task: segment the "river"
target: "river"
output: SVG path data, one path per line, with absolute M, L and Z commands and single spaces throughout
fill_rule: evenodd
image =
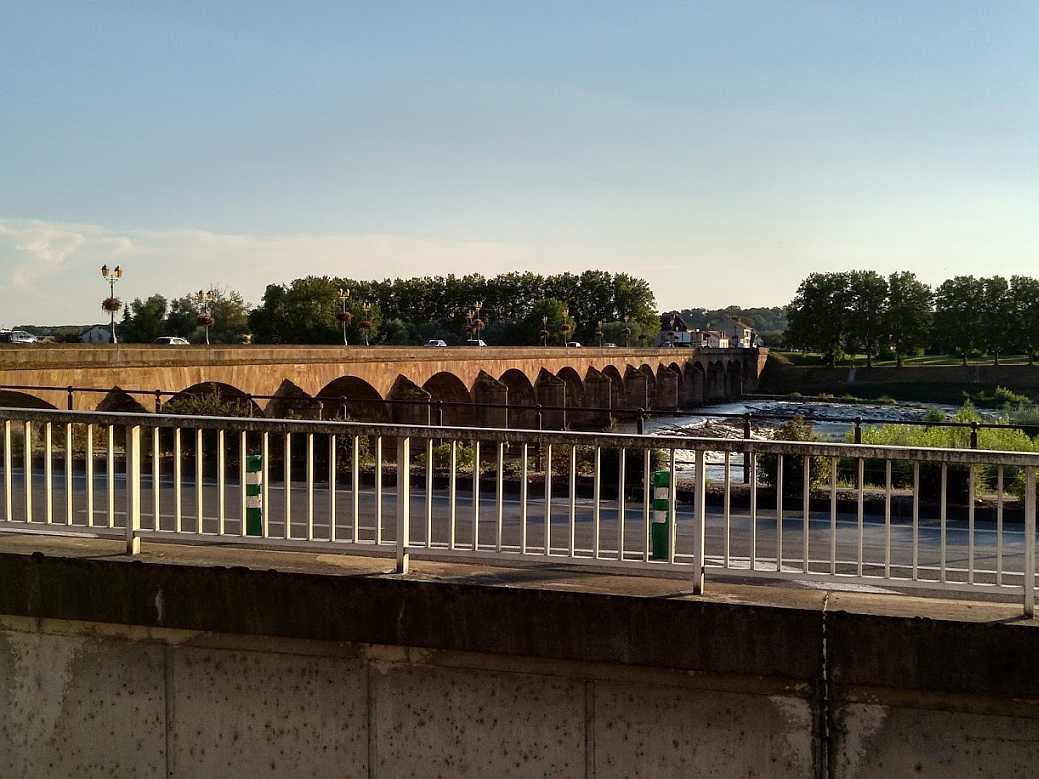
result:
M 757 415 L 799 415 L 810 421 L 814 416 L 840 421 L 812 422 L 813 432 L 825 440 L 838 442 L 845 440 L 845 435 L 853 429 L 856 416 L 877 424 L 889 421 L 922 421 L 933 408 L 950 417 L 958 411 L 958 406 L 934 403 L 899 402 L 892 404 L 868 403 L 848 403 L 791 399 L 787 400 L 753 400 L 713 405 L 699 415 L 654 418 L 646 421 L 646 432 L 651 434 L 740 439 L 744 438 L 742 415 L 749 413 L 755 415 L 752 426 L 752 438 L 760 440 L 772 439 L 786 420 L 761 418 Z M 721 453 L 708 453 L 708 479 L 723 478 L 722 457 Z M 690 474 L 693 452 L 677 453 L 678 471 L 684 475 Z M 726 418 L 711 417 L 712 414 L 730 414 L 739 416 Z M 734 458 L 733 462 L 742 462 L 742 458 Z

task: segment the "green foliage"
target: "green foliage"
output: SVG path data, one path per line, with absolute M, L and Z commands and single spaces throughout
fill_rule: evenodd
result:
M 789 345 L 822 352 L 830 365 L 834 365 L 842 357 L 849 332 L 851 294 L 849 273 L 812 273 L 802 281 L 793 300 L 787 307 L 786 311 L 789 322 L 786 337 Z
M 783 424 L 775 433 L 774 440 L 781 441 L 813 442 L 825 440 L 813 432 L 812 425 L 801 417 L 794 417 Z M 784 455 L 783 459 L 784 473 L 784 484 L 783 495 L 788 496 L 803 495 L 803 476 L 804 458 L 800 456 Z M 765 454 L 758 457 L 758 468 L 759 478 L 765 483 L 776 487 L 778 477 L 778 456 Z M 810 489 L 825 484 L 828 477 L 830 458 L 820 457 L 811 457 L 809 467 Z
M 890 274 L 888 281 L 887 323 L 889 334 L 889 343 L 897 364 L 901 366 L 903 355 L 913 353 L 926 345 L 932 322 L 932 290 L 912 273 L 903 271 Z
M 297 279 L 287 285 L 269 285 L 260 304 L 249 317 L 256 343 L 336 343 L 342 340 L 341 328 L 334 318 L 337 307 L 336 289 L 350 289 L 350 309 L 355 316 L 348 327 L 348 338 L 352 344 L 364 340 L 358 328 L 363 317 L 359 305 L 367 300 L 372 306 L 369 318 L 376 325 L 370 334 L 372 343 L 419 343 L 436 337 L 455 344 L 466 337 L 467 314 L 478 301 L 482 303 L 480 318 L 486 324 L 482 335 L 490 344 L 540 344 L 540 313 L 536 329 L 528 326 L 537 306 L 549 300 L 561 301 L 569 310 L 574 329 L 569 337 L 593 343 L 597 320 L 617 321 L 627 314 L 640 333 L 653 333 L 657 315 L 652 292 L 646 281 L 624 274 L 589 271 L 579 274 L 565 273 L 547 277 L 531 273 L 511 273 L 488 278 L 478 274 L 369 281 L 344 278 L 310 277 Z M 380 333 L 378 324 L 386 321 Z
M 994 392 L 994 397 L 996 401 L 1004 405 L 1015 405 L 1019 406 L 1024 404 L 1028 404 L 1030 400 L 1029 396 L 1015 392 L 1009 388 L 1001 386 L 997 386 Z
M 162 407 L 162 412 L 167 414 L 191 416 L 230 417 L 245 417 L 250 416 L 251 408 L 249 401 L 243 398 L 230 397 L 216 389 L 205 392 L 179 395 L 166 402 Z
M 967 427 L 900 425 L 889 424 L 862 428 L 862 443 L 875 445 L 966 449 L 970 447 L 971 430 Z M 978 450 L 1033 452 L 1039 452 L 1039 437 L 1033 438 L 1020 429 L 978 428 Z M 938 499 L 940 491 L 940 466 L 936 464 L 922 464 L 920 470 L 921 490 L 924 497 Z M 950 466 L 948 470 L 948 489 L 950 498 L 963 501 L 967 495 L 967 466 Z M 905 461 L 893 461 L 893 482 L 896 487 L 912 487 L 912 465 Z M 995 489 L 996 469 L 992 466 L 978 466 L 974 472 L 980 489 Z M 984 421 L 975 408 L 968 400 L 950 421 L 969 424 Z M 1009 490 L 1020 492 L 1022 485 L 1019 469 L 1007 465 L 1004 469 L 1005 484 Z M 939 420 L 929 414 L 926 421 L 933 422 L 946 421 L 943 416 Z M 1011 418 L 1003 417 L 994 421 L 1009 425 Z M 845 437 L 849 442 L 853 440 L 853 434 L 849 432 Z

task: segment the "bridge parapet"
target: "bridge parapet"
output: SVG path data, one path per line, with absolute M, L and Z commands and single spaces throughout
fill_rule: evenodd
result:
M 122 403 L 127 397 L 144 409 L 152 409 L 151 394 L 161 392 L 163 402 L 176 393 L 199 393 L 214 388 L 243 399 L 255 399 L 266 413 L 285 407 L 288 400 L 342 395 L 367 401 L 391 399 L 394 390 L 409 383 L 424 390 L 435 400 L 475 402 L 478 376 L 484 375 L 511 388 L 509 397 L 529 405 L 541 373 L 564 380 L 570 408 L 593 407 L 583 385 L 591 373 L 608 375 L 612 384 L 607 408 L 626 406 L 630 408 L 676 407 L 676 393 L 695 399 L 696 392 L 684 393 L 681 388 L 698 382 L 694 372 L 711 372 L 711 392 L 700 394 L 710 400 L 723 400 L 756 386 L 761 350 L 627 349 L 501 347 L 497 348 L 325 347 L 161 347 L 157 346 L 75 347 L 55 346 L 29 349 L 0 347 L 0 405 L 66 407 L 71 397 L 72 408 L 85 411 L 111 407 L 113 401 L 105 394 L 118 390 Z M 645 373 L 647 386 L 622 392 L 622 378 L 633 370 Z M 658 372 L 665 375 L 661 397 L 656 390 Z M 724 380 L 731 373 L 744 377 L 738 384 Z M 575 415 L 586 422 L 596 415 Z

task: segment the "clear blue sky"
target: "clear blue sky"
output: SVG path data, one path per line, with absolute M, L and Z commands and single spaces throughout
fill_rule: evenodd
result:
M 120 262 L 127 268 L 121 295 L 179 294 L 211 284 L 236 287 L 255 302 L 265 282 L 311 273 L 379 277 L 404 274 L 600 267 L 648 277 L 662 307 L 785 304 L 805 272 L 846 268 L 911 269 L 932 283 L 957 273 L 1039 273 L 1039 5 L 1033 2 L 512 2 L 432 3 L 36 2 L 5 3 L 0 37 L 0 323 L 98 321 L 101 260 Z

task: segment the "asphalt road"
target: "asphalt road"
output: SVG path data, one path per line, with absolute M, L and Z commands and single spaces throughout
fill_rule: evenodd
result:
M 316 483 L 313 493 L 313 523 L 308 524 L 308 496 L 305 482 L 293 482 L 291 493 L 291 537 L 328 540 L 331 497 L 327 483 Z M 571 526 L 566 479 L 560 478 L 553 483 L 550 536 L 553 555 L 569 555 Z M 866 514 L 862 529 L 863 574 L 883 576 L 887 534 L 882 516 Z M 936 517 L 920 517 L 918 561 L 920 578 L 937 580 L 941 549 L 940 523 Z M 859 530 L 856 515 L 843 513 L 837 517 L 837 572 L 854 575 L 858 569 Z M 911 520 L 894 518 L 890 529 L 890 564 L 893 577 L 910 577 L 913 553 Z M 995 523 L 978 519 L 975 529 L 975 564 L 978 582 L 993 582 L 997 556 Z M 775 570 L 776 520 L 775 509 L 759 507 L 754 545 L 757 571 Z M 812 512 L 808 530 L 810 568 L 814 571 L 829 571 L 831 529 L 829 512 Z M 748 511 L 733 511 L 729 520 L 730 566 L 748 571 L 753 535 Z M 804 522 L 800 512 L 786 512 L 783 524 L 783 571 L 793 574 L 802 569 Z M 456 499 L 455 542 L 459 547 L 472 547 L 475 523 L 469 477 L 459 479 Z M 946 533 L 946 565 L 951 569 L 967 568 L 970 535 L 965 519 L 949 518 Z M 573 525 L 574 547 L 578 556 L 592 556 L 594 532 L 594 505 L 590 499 L 578 498 Z M 616 560 L 620 540 L 617 502 L 603 500 L 600 505 L 600 556 Z M 527 496 L 527 542 L 530 552 L 543 552 L 545 529 L 544 497 L 540 486 Z M 641 501 L 627 504 L 624 525 L 625 559 L 641 560 L 645 533 Z M 479 501 L 479 549 L 493 550 L 497 542 L 497 500 L 493 492 L 483 489 Z M 722 563 L 725 550 L 725 518 L 718 507 L 708 507 L 706 551 L 708 563 Z M 447 490 L 435 490 L 432 496 L 432 544 L 446 546 L 450 537 L 450 504 Z M 517 549 L 521 542 L 521 508 L 518 496 L 506 495 L 502 502 L 502 545 Z M 358 538 L 367 541 L 376 540 L 376 500 L 373 486 L 358 491 Z M 336 492 L 335 528 L 338 540 L 353 538 L 353 500 L 348 484 L 339 483 Z M 1003 570 L 1010 573 L 1022 571 L 1024 535 L 1019 525 L 1008 523 L 1004 530 Z M 270 504 L 264 508 L 271 537 L 285 537 L 285 491 L 280 481 L 269 485 Z M 411 505 L 411 540 L 414 545 L 426 544 L 426 496 L 423 486 L 413 483 Z M 236 480 L 227 479 L 224 488 L 224 533 L 240 534 L 240 489 Z M 203 481 L 203 533 L 219 533 L 219 487 L 212 481 Z M 175 495 L 171 479 L 160 479 L 159 528 L 165 531 L 175 529 Z M 182 484 L 182 529 L 196 531 L 196 491 L 192 476 L 185 472 Z M 681 557 L 692 553 L 692 505 L 679 504 L 677 553 Z M 98 526 L 108 525 L 108 493 L 106 476 L 95 473 L 93 522 Z M 385 488 L 382 495 L 382 540 L 395 540 L 396 489 Z M 73 478 L 73 525 L 87 525 L 86 477 L 80 472 Z M 66 523 L 64 472 L 56 468 L 53 477 L 53 522 Z M 46 521 L 46 490 L 43 472 L 33 472 L 33 520 Z M 142 527 L 154 528 L 153 495 L 150 474 L 142 475 Z M 13 469 L 13 519 L 24 520 L 23 473 Z M 125 519 L 125 493 L 122 475 L 115 476 L 114 525 L 123 526 Z M 952 581 L 965 581 L 965 571 L 949 570 L 946 576 Z M 899 584 L 878 578 L 877 585 L 897 591 Z M 6 497 L 0 488 L 0 517 L 6 516 Z

